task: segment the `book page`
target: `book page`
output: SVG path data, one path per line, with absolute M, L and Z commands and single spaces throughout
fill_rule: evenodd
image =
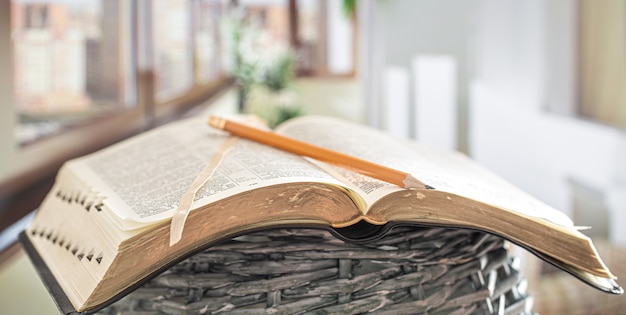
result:
M 90 155 L 69 162 L 68 166 L 104 197 L 103 204 L 121 219 L 139 222 L 153 222 L 171 217 L 182 196 L 216 151 L 229 135 L 208 126 L 205 118 L 194 118 L 155 129 Z M 198 190 L 192 209 L 254 188 L 289 182 L 321 182 L 339 185 L 343 184 L 319 168 L 298 156 L 271 148 L 267 146 L 240 139 L 234 147 L 227 152 L 225 158 L 205 185 Z
M 409 173 L 435 189 L 459 195 L 534 217 L 546 219 L 561 225 L 571 226 L 572 222 L 565 214 L 543 203 L 498 177 L 462 154 L 437 150 L 407 139 L 396 139 L 378 130 L 332 118 L 308 116 L 289 121 L 276 130 L 288 136 L 333 150 L 354 156 Z M 330 173 L 345 181 L 355 190 L 362 194 L 367 203 L 371 205 L 385 195 L 402 189 L 402 188 L 343 169 L 325 164 L 319 163 Z

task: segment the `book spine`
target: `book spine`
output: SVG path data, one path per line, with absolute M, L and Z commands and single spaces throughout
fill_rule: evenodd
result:
M 49 268 L 42 258 L 38 253 L 26 232 L 22 232 L 19 236 L 19 240 L 21 245 L 35 268 L 45 287 L 53 299 L 57 307 L 62 314 L 70 315 L 79 314 L 73 306 Z
M 53 277 L 75 307 L 80 309 L 80 300 L 86 300 L 97 285 L 98 281 L 106 271 L 113 260 L 118 245 L 113 236 L 105 235 L 100 226 L 106 217 L 102 211 L 102 202 L 105 197 L 78 180 L 76 176 L 66 169 L 62 169 L 57 177 L 55 184 L 38 210 L 32 223 L 24 232 L 32 246 L 39 255 L 41 260 L 46 263 L 51 277 Z

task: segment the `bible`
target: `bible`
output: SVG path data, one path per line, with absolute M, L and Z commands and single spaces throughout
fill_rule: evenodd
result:
M 463 154 L 436 150 L 407 139 L 397 139 L 375 129 L 334 118 L 319 116 L 304 116 L 287 121 L 275 129 L 276 133 L 411 174 L 427 185 L 425 189 L 407 189 L 330 164 L 286 152 L 211 128 L 204 117 L 195 117 L 156 128 L 92 154 L 66 162 L 58 173 L 53 187 L 39 208 L 33 222 L 20 236 L 20 240 L 63 313 L 91 313 L 109 304 L 175 263 L 222 240 L 262 229 L 286 227 L 318 228 L 330 230 L 338 237 L 355 242 L 363 242 L 383 236 L 389 228 L 400 225 L 422 225 L 475 229 L 500 236 L 522 247 L 596 288 L 609 293 L 622 294 L 622 289 L 595 249 L 591 239 L 581 233 L 567 216 L 525 193 L 482 167 Z M 183 195 L 216 155 L 223 158 L 213 165 L 207 181 L 195 193 L 179 242 L 170 244 L 170 222 Z

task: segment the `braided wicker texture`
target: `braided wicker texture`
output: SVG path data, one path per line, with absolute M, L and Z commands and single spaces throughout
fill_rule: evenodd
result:
M 529 314 L 533 301 L 524 293 L 525 281 L 516 268 L 516 260 L 509 256 L 502 239 L 485 233 L 462 229 L 426 228 L 394 228 L 382 239 L 363 245 L 342 242 L 327 231 L 311 229 L 283 229 L 254 233 L 233 239 L 191 257 L 158 276 L 122 299 L 101 311 L 100 314 L 345 314 Z

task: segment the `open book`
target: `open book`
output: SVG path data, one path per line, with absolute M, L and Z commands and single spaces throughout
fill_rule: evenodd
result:
M 435 189 L 405 189 L 346 170 L 241 139 L 227 152 L 208 182 L 198 191 L 184 228 L 181 241 L 170 246 L 170 221 L 181 197 L 207 163 L 232 136 L 208 126 L 204 118 L 193 118 L 155 129 L 90 155 L 67 162 L 59 172 L 53 188 L 41 206 L 32 224 L 20 237 L 35 264 L 42 264 L 44 278 L 48 278 L 63 299 L 58 305 L 67 312 L 89 312 L 102 307 L 151 276 L 187 256 L 220 240 L 263 228 L 278 227 L 319 227 L 333 230 L 340 237 L 361 241 L 381 236 L 390 226 L 404 224 L 434 225 L 476 229 L 499 235 L 519 245 L 603 291 L 620 294 L 622 290 L 599 256 L 590 239 L 578 231 L 567 216 L 529 196 L 481 167 L 462 154 L 437 151 L 409 140 L 396 139 L 374 129 L 328 117 L 307 116 L 291 120 L 276 129 L 278 133 L 410 173 Z

